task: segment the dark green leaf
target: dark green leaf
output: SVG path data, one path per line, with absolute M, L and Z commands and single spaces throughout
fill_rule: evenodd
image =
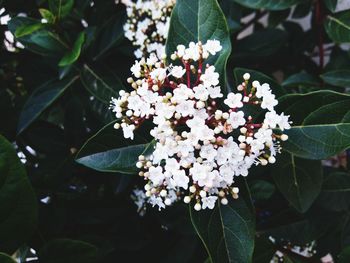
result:
M 253 257 L 253 262 L 256 263 L 265 263 L 270 262 L 273 256 L 276 252 L 276 250 L 270 240 L 267 239 L 269 238 L 260 237 L 255 239 L 255 245 Z
M 350 117 L 349 113 L 350 107 L 350 95 L 339 93 L 325 90 L 323 91 L 312 92 L 307 94 L 291 94 L 282 97 L 276 111 L 284 111 L 290 117 L 293 122 L 293 127 L 285 133 L 290 137 L 283 145 L 286 150 L 299 157 L 313 159 L 324 159 L 340 152 L 350 147 Z
M 63 94 L 65 90 L 73 84 L 77 80 L 77 76 L 72 78 L 67 78 L 61 81 L 51 81 L 47 83 L 36 89 L 27 101 L 22 110 L 19 121 L 18 129 L 18 133 L 20 133 L 30 125 L 33 121 L 39 117 L 42 112 L 46 109 L 57 99 Z
M 272 78 L 261 73 L 253 70 L 242 68 L 235 68 L 234 72 L 234 76 L 237 85 L 243 82 L 243 75 L 248 72 L 251 76 L 250 80 L 251 79 L 252 81 L 256 80 L 260 82 L 262 85 L 262 83 L 266 83 L 270 84 L 270 86 L 274 94 L 278 97 L 282 96 L 282 95 L 286 94 L 286 90 L 282 87 L 274 80 Z
M 288 87 L 308 86 L 319 86 L 320 84 L 320 80 L 316 77 L 304 71 L 290 76 L 285 80 L 283 81 L 282 85 Z
M 229 199 L 228 205 L 222 205 L 218 202 L 213 210 L 197 212 L 190 206 L 190 214 L 193 226 L 200 237 L 206 249 L 212 263 L 226 262 L 245 263 L 252 262 L 252 259 L 254 247 L 255 217 L 250 206 L 241 195 L 237 200 Z
M 341 263 L 346 263 L 350 262 L 350 246 L 348 246 L 344 248 L 341 252 L 338 257 L 338 261 L 336 262 Z
M 63 58 L 60 60 L 59 65 L 61 67 L 67 66 L 73 63 L 79 58 L 83 44 L 85 40 L 85 33 L 83 32 L 81 32 L 75 42 L 71 51 L 65 54 Z
M 272 167 L 272 175 L 277 186 L 282 194 L 298 211 L 303 212 L 308 210 L 320 192 L 323 178 L 323 173 L 320 161 L 309 160 L 298 158 L 286 152 L 279 156 L 278 157 L 277 164 Z
M 266 181 L 260 180 L 255 180 L 250 183 L 250 189 L 253 201 L 254 200 L 265 200 L 269 199 L 272 196 L 275 191 L 275 186 L 271 183 Z
M 350 205 L 350 174 L 343 172 L 337 172 L 331 174 L 327 176 L 323 183 L 322 190 L 317 203 L 326 209 L 333 211 L 345 211 L 349 209 Z
M 16 152 L 13 148 L 12 144 L 0 135 L 0 205 L 1 209 L 0 218 L 0 250 L 12 254 L 23 244 L 28 241 L 35 230 L 37 221 L 37 206 L 35 194 L 27 177 L 25 169 L 18 158 Z
M 146 151 L 149 146 L 148 144 L 143 144 L 141 145 L 137 145 L 120 148 L 106 151 L 97 153 L 83 157 L 79 157 L 76 161 L 80 164 L 98 171 L 105 172 L 118 172 L 126 174 L 136 174 L 138 170 L 136 166 L 136 162 L 138 161 L 138 156 L 142 154 Z
M 73 7 L 74 3 L 74 0 L 49 0 L 49 7 L 52 13 L 59 19 L 63 18 L 68 15 L 71 11 Z
M 322 75 L 321 76 L 321 77 L 325 82 L 326 83 L 336 86 L 343 87 L 349 87 L 350 85 L 350 70 L 344 70 L 336 70 L 327 72 Z
M 270 11 L 268 18 L 268 23 L 269 27 L 276 27 L 283 22 L 288 18 L 291 10 L 289 9 L 284 9 L 286 10 Z
M 326 6 L 331 12 L 335 12 L 337 6 L 338 0 L 323 0 Z
M 10 256 L 0 252 L 0 262 L 3 263 L 16 263 L 16 261 L 11 257 Z
M 324 24 L 326 32 L 333 41 L 337 43 L 343 43 L 350 42 L 350 13 L 349 9 L 344 11 L 340 12 L 333 15 L 328 15 L 326 19 Z
M 40 250 L 38 255 L 41 262 L 50 263 L 92 263 L 97 262 L 97 249 L 95 246 L 85 242 L 77 240 L 65 239 L 57 239 L 49 242 Z
M 221 87 L 226 87 L 226 76 L 225 71 L 228 58 L 231 52 L 231 46 L 229 29 L 225 17 L 216 0 L 202 0 L 196 1 L 178 0 L 172 13 L 168 38 L 167 40 L 166 47 L 168 58 L 174 52 L 179 44 L 187 45 L 192 41 L 196 42 L 200 41 L 205 44 L 207 40 L 219 40 L 223 48 L 221 52 L 214 57 L 208 59 L 206 63 L 216 66 L 216 70 L 220 75 L 220 79 Z
M 293 6 L 294 5 L 302 2 L 304 0 L 282 0 L 278 1 L 274 0 L 263 0 L 259 1 L 253 0 L 233 0 L 236 2 L 244 6 L 251 8 L 258 9 L 277 10 L 281 10 L 286 9 Z

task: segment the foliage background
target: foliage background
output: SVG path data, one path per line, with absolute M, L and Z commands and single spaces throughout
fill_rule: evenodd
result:
M 321 160 L 341 153 L 350 146 L 350 98 L 346 87 L 350 87 L 350 57 L 346 47 L 341 44 L 350 42 L 350 10 L 336 12 L 337 0 L 285 0 L 277 1 L 223 0 L 219 1 L 227 21 L 232 49 L 226 68 L 228 87 L 232 88 L 248 67 L 253 78 L 269 82 L 280 98 L 280 110 L 290 114 L 295 126 L 290 132 L 290 141 L 285 146 L 286 152 L 279 156 L 277 165 L 252 171 L 247 181 L 240 182 L 243 190 L 247 184 L 250 191 L 243 192 L 242 198 L 232 204 L 235 213 L 219 208 L 210 215 L 194 214 L 184 205 L 178 205 L 161 213 L 153 209 L 148 209 L 145 216 L 140 217 L 130 197 L 130 192 L 140 179 L 130 174 L 134 165 L 125 159 L 107 172 L 99 172 L 76 163 L 77 158 L 99 152 L 129 146 L 118 131 L 111 129 L 113 118 L 108 109 L 109 99 L 127 86 L 126 80 L 134 60 L 132 45 L 124 38 L 122 26 L 126 18 L 124 6 L 111 0 L 3 0 L 4 14 L 13 18 L 7 25 L 1 25 L 2 40 L 0 70 L 0 161 L 0 251 L 10 255 L 15 254 L 24 263 L 29 256 L 34 258 L 33 262 L 113 262 L 119 260 L 130 262 L 205 262 L 208 257 L 204 242 L 213 262 L 269 262 L 276 250 L 282 251 L 286 262 L 320 262 L 320 258 L 329 253 L 339 262 L 349 262 L 350 228 L 349 206 L 350 202 L 350 179 L 347 154 L 342 154 L 322 165 Z M 311 259 L 296 255 L 286 244 L 304 246 L 315 240 L 317 252 Z M 177 10 L 181 15 L 181 5 L 210 3 L 217 8 L 214 0 L 179 0 Z M 305 30 L 294 20 L 302 18 L 310 21 L 312 28 Z M 220 233 L 224 233 L 225 248 L 218 246 L 216 241 L 221 238 Z M 0 254 L 0 262 L 12 262 L 5 254 Z M 225 229 L 232 231 L 236 239 L 225 236 Z M 15 43 L 8 40 L 10 30 L 16 37 Z M 242 33 L 247 29 L 253 31 L 242 38 Z M 138 143 L 146 143 L 150 140 L 145 136 Z M 270 242 L 268 236 L 274 236 L 276 243 Z M 47 24 L 39 23 L 42 18 L 48 20 Z M 19 162 L 14 149 L 25 164 Z M 214 223 L 206 222 L 208 218 L 214 218 Z M 215 18 L 208 27 L 215 26 Z M 198 13 L 198 19 L 205 13 Z

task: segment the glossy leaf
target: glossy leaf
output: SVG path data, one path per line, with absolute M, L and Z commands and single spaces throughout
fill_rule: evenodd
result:
M 320 161 L 308 160 L 295 157 L 295 156 L 285 152 L 278 157 L 277 164 L 272 167 L 272 176 L 278 188 L 282 194 L 298 211 L 303 212 L 307 211 L 315 200 L 320 192 L 323 179 L 323 173 Z
M 336 70 L 327 72 L 322 75 L 321 76 L 325 83 L 330 84 L 335 86 L 344 87 L 349 87 L 350 85 L 350 70 L 346 70 L 344 69 L 342 70 Z
M 323 0 L 327 8 L 332 12 L 334 12 L 335 11 L 337 6 L 338 0 Z
M 39 11 L 43 19 L 47 20 L 48 23 L 54 23 L 55 19 L 55 17 L 49 10 L 42 8 L 40 9 L 39 10 Z
M 41 262 L 50 263 L 57 263 L 61 262 L 70 263 L 92 263 L 97 262 L 97 249 L 95 246 L 85 242 L 77 240 L 65 239 L 57 239 L 49 242 L 39 251 L 39 258 Z
M 228 205 L 221 205 L 218 202 L 213 210 L 206 210 L 199 212 L 190 207 L 190 214 L 193 226 L 200 237 L 206 249 L 210 259 L 210 262 L 216 263 L 223 262 L 230 262 L 245 263 L 252 262 L 252 259 L 254 247 L 254 236 L 255 222 L 254 215 L 249 204 L 247 204 L 244 198 L 241 197 L 236 200 L 231 199 L 230 197 Z
M 349 10 L 345 10 L 345 11 L 340 12 L 333 15 L 328 15 L 324 23 L 325 29 L 328 35 L 334 42 L 339 43 L 345 43 L 350 42 L 350 14 Z
M 61 81 L 51 81 L 42 85 L 42 86 L 36 89 L 28 99 L 22 110 L 19 121 L 18 128 L 18 133 L 20 133 L 25 129 L 35 120 L 56 100 L 63 94 L 65 90 L 71 86 L 77 79 L 77 76 L 72 78 L 67 78 Z
M 18 158 L 12 144 L 0 135 L 0 205 L 1 209 L 0 218 L 0 250 L 12 254 L 22 245 L 27 242 L 35 230 L 37 222 L 37 208 L 36 197 L 29 181 L 24 167 Z
M 182 44 L 188 45 L 192 41 L 196 42 L 200 41 L 205 44 L 207 40 L 219 40 L 223 48 L 221 52 L 214 57 L 210 58 L 205 62 L 216 66 L 216 70 L 220 75 L 220 82 L 222 87 L 226 85 L 225 71 L 228 58 L 231 52 L 231 46 L 229 30 L 225 17 L 217 1 L 218 0 L 200 0 L 196 1 L 178 0 L 172 13 L 169 32 L 169 36 L 167 40 L 166 47 L 168 58 L 176 49 L 177 45 Z
M 28 35 L 29 35 L 42 28 L 45 27 L 45 24 L 39 23 L 34 23 L 36 24 L 25 25 L 18 27 L 15 32 L 15 37 L 18 38 Z
M 146 153 L 149 151 L 153 152 L 153 143 L 149 144 L 145 144 L 129 146 L 105 151 L 82 157 L 78 157 L 76 160 L 78 163 L 95 170 L 103 172 L 117 172 L 127 174 L 136 174 L 138 170 L 136 164 L 138 160 L 138 156 Z
M 350 117 L 348 113 L 350 108 L 350 95 L 330 91 L 318 91 L 305 94 L 293 94 L 282 97 L 277 108 L 278 111 L 284 111 L 286 115 L 290 115 L 293 122 L 293 127 L 285 133 L 289 135 L 289 139 L 283 145 L 284 149 L 295 155 L 303 158 L 316 159 L 323 159 L 336 154 L 350 147 Z
M 276 252 L 276 250 L 273 246 L 272 242 L 267 238 L 261 237 L 257 237 L 259 238 L 256 238 L 254 251 L 253 258 L 253 262 L 256 263 L 263 263 L 270 262 Z
M 290 76 L 286 79 L 283 81 L 282 86 L 289 87 L 308 86 L 319 86 L 320 84 L 320 80 L 316 77 L 306 72 L 301 72 Z
M 251 8 L 258 9 L 277 10 L 281 10 L 286 9 L 302 2 L 304 0 L 282 0 L 278 1 L 272 0 L 263 0 L 259 1 L 253 0 L 233 0 L 236 2 L 244 6 Z
M 73 7 L 74 3 L 74 0 L 49 0 L 49 7 L 52 13 L 59 19 L 63 18 L 68 15 L 71 11 Z
M 83 32 L 81 32 L 75 42 L 71 51 L 65 54 L 65 56 L 60 60 L 59 65 L 61 67 L 67 66 L 73 63 L 78 60 L 79 57 L 85 40 L 85 33 Z
M 11 257 L 10 256 L 0 252 L 0 262 L 3 263 L 16 263 L 16 261 Z

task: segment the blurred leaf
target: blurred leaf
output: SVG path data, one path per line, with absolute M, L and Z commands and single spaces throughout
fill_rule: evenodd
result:
M 339 93 L 327 90 L 303 94 L 292 94 L 286 95 L 280 98 L 279 103 L 277 107 L 277 111 L 284 111 L 286 115 L 290 115 L 293 122 L 293 127 L 285 132 L 290 138 L 283 144 L 284 149 L 293 154 L 299 157 L 313 159 L 324 159 L 334 155 L 350 147 L 350 117 L 349 113 L 350 107 L 350 95 Z
M 29 35 L 36 31 L 45 27 L 45 24 L 43 24 L 39 22 L 39 23 L 27 25 L 24 25 L 17 28 L 15 32 L 15 37 L 18 38 L 28 35 Z
M 350 174 L 343 172 L 335 172 L 326 177 L 323 184 L 322 188 L 321 193 L 317 202 L 321 206 L 328 210 L 335 211 L 345 211 L 349 210 L 350 204 Z
M 75 42 L 71 51 L 65 54 L 63 58 L 60 60 L 59 65 L 61 67 L 67 66 L 77 61 L 80 55 L 83 44 L 85 40 L 85 33 L 83 32 L 81 32 Z
M 83 157 L 79 155 L 76 160 L 78 163 L 95 170 L 103 172 L 118 172 L 126 174 L 137 174 L 138 169 L 136 165 L 139 155 L 144 154 L 149 151 L 153 151 L 153 143 L 148 144 L 136 145 L 100 152 L 90 155 Z
M 54 23 L 55 19 L 55 17 L 49 10 L 42 8 L 40 8 L 39 11 L 43 19 L 47 20 L 48 23 Z
M 210 210 L 194 211 L 191 205 L 189 209 L 192 223 L 197 233 L 200 237 L 209 256 L 211 262 L 228 262 L 247 263 L 252 261 L 254 247 L 255 221 L 254 214 L 251 207 L 244 198 L 240 196 L 237 200 L 229 198 L 229 202 L 227 205 L 223 205 L 217 202 L 214 209 Z
M 258 263 L 265 263 L 270 262 L 272 258 L 276 251 L 276 250 L 270 240 L 267 239 L 269 238 L 259 237 L 255 239 L 255 245 L 253 257 L 253 261 L 251 262 Z
M 350 262 L 350 246 L 348 246 L 344 248 L 341 252 L 338 257 L 338 261 L 336 262 L 341 263 L 346 263 Z
M 234 51 L 232 55 L 233 58 L 238 58 L 242 59 L 248 57 L 266 57 L 276 53 L 276 52 L 280 50 L 287 41 L 288 35 L 285 31 L 278 29 L 274 29 L 270 28 L 268 29 L 260 30 L 236 42 Z
M 69 78 L 68 77 L 61 81 L 51 81 L 44 84 L 35 90 L 32 94 L 28 99 L 22 110 L 19 121 L 18 128 L 18 134 L 28 127 L 31 123 L 39 117 L 42 112 L 46 109 L 56 100 L 63 94 L 65 90 L 71 86 L 77 79 L 77 77 Z
M 323 0 L 323 1 L 328 9 L 332 12 L 335 12 L 337 6 L 338 0 Z
M 19 30 L 22 36 L 16 39 L 21 43 L 29 50 L 38 54 L 46 56 L 50 56 L 57 57 L 64 54 L 68 47 L 57 34 L 45 28 L 38 29 L 40 21 L 31 18 L 25 17 L 15 17 L 10 20 L 8 26 L 9 30 L 15 35 L 17 30 Z M 28 28 L 29 26 L 30 30 L 23 35 L 24 28 Z
M 334 42 L 339 43 L 345 43 L 350 42 L 350 10 L 346 10 L 332 15 L 328 15 L 324 23 L 325 29 L 328 35 Z
M 314 4 L 310 1 L 304 1 L 306 2 L 302 2 L 295 7 L 293 12 L 292 15 L 293 18 L 302 18 L 306 16 L 310 13 L 311 8 L 313 5 Z
M 295 5 L 302 2 L 304 0 L 282 0 L 278 1 L 272 0 L 263 0 L 259 1 L 253 0 L 233 0 L 236 2 L 244 6 L 251 8 L 258 9 L 277 10 L 281 10 L 286 9 Z
M 25 169 L 17 156 L 17 152 L 13 149 L 13 145 L 0 135 L 0 205 L 1 209 L 0 220 L 0 250 L 12 254 L 22 245 L 27 242 L 35 230 L 37 222 L 37 206 L 35 194 L 27 177 Z
M 274 193 L 275 191 L 275 187 L 272 183 L 262 180 L 254 180 L 249 184 L 252 197 L 253 200 L 266 200 L 270 198 Z
M 57 239 L 49 242 L 40 250 L 38 254 L 40 262 L 51 263 L 93 263 L 98 262 L 97 257 L 97 249 L 95 246 L 85 242 L 77 240 L 65 239 Z
M 49 7 L 52 13 L 60 20 L 60 19 L 65 17 L 66 16 L 70 13 L 72 9 L 74 4 L 74 0 L 49 0 Z
M 302 71 L 302 72 L 289 76 L 288 78 L 283 81 L 282 86 L 289 87 L 308 86 L 319 86 L 320 84 L 320 80 L 316 77 L 306 72 Z
M 344 87 L 349 87 L 350 85 L 350 70 L 342 69 L 344 70 L 336 70 L 327 72 L 321 75 L 321 78 L 326 82 L 324 83 L 330 84 L 335 86 Z
M 93 68 L 85 64 L 83 69 L 81 71 L 81 80 L 84 86 L 90 93 L 92 95 L 97 99 L 105 104 L 109 106 L 112 97 L 118 97 L 118 91 L 125 88 L 118 77 L 108 71 L 102 72 L 98 72 Z
M 175 52 L 178 44 L 187 44 L 192 41 L 197 42 L 201 41 L 204 45 L 208 40 L 219 40 L 223 48 L 216 56 L 210 58 L 205 62 L 215 66 L 216 70 L 220 75 L 220 79 L 221 87 L 226 87 L 226 76 L 225 71 L 228 58 L 231 52 L 230 32 L 224 15 L 216 0 L 204 0 L 194 1 L 178 0 L 172 13 L 169 31 L 169 34 L 166 45 L 166 51 L 169 59 L 174 50 Z
M 286 10 L 270 11 L 269 14 L 268 19 L 268 23 L 269 27 L 277 27 L 277 26 L 288 18 L 291 10 L 289 9 L 284 9 Z
M 11 257 L 10 256 L 0 252 L 0 262 L 3 263 L 16 263 L 16 261 Z
M 306 212 L 310 207 L 320 193 L 323 177 L 321 162 L 317 161 L 309 160 L 298 158 L 291 154 L 285 152 L 278 156 L 277 163 L 272 168 L 272 176 L 278 188 L 284 197 L 288 200 L 291 205 L 301 212 Z
M 256 80 L 260 82 L 261 84 L 266 83 L 268 83 L 276 97 L 279 97 L 285 94 L 286 94 L 286 92 L 284 88 L 280 86 L 277 82 L 270 77 L 262 73 L 253 70 L 242 68 L 235 68 L 234 71 L 234 77 L 236 81 L 236 85 L 240 84 L 243 80 L 243 76 L 245 73 L 249 73 L 251 77 L 250 79 L 253 81 Z

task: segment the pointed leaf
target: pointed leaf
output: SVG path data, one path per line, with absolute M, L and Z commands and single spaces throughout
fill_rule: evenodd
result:
M 85 33 L 83 32 L 81 32 L 78 37 L 74 44 L 72 49 L 70 52 L 66 53 L 64 57 L 60 60 L 59 65 L 61 67 L 67 66 L 75 62 L 79 57 L 81 52 L 82 46 L 85 40 Z
M 328 15 L 324 23 L 325 29 L 328 35 L 334 42 L 339 43 L 346 43 L 350 42 L 350 10 L 346 10 L 332 15 Z
M 244 6 L 251 8 L 258 9 L 277 10 L 281 10 L 286 9 L 302 2 L 304 1 L 302 0 L 278 0 L 280 1 L 273 0 L 262 0 L 258 1 L 254 0 L 233 0 L 236 2 Z
M 322 75 L 321 76 L 321 77 L 325 82 L 326 83 L 336 86 L 343 87 L 349 87 L 350 85 L 350 70 L 343 69 L 341 70 L 336 70 L 327 72 Z
M 0 262 L 5 263 L 16 263 L 16 261 L 11 257 L 10 256 L 0 252 Z

